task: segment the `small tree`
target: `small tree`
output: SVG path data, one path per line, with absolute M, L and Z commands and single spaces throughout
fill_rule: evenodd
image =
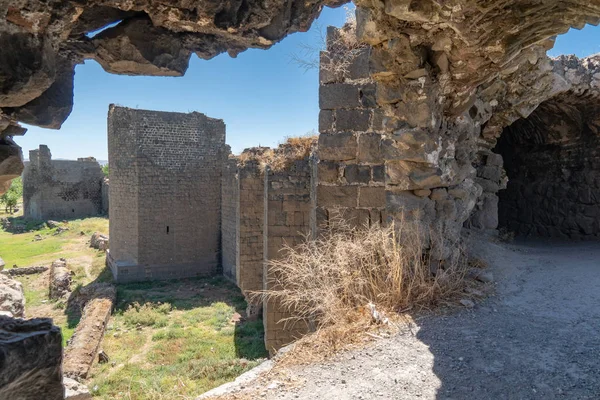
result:
M 109 167 L 108 163 L 106 164 L 101 167 L 102 169 L 102 171 L 107 179 L 109 176 Z
M 9 188 L 0 198 L 0 204 L 3 204 L 5 208 L 5 212 L 12 214 L 22 196 L 23 192 L 23 186 L 22 181 L 20 176 L 11 182 L 11 186 Z

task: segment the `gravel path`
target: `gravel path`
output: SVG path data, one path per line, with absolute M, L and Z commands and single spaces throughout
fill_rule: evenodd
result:
M 326 363 L 290 370 L 290 376 L 302 383 L 296 388 L 277 382 L 271 382 L 261 389 L 260 397 L 268 399 L 581 399 L 600 399 L 600 243 L 570 243 L 529 242 L 510 245 L 475 243 L 476 251 L 485 253 L 496 280 L 496 294 L 471 310 L 467 309 L 444 316 L 429 316 L 417 320 L 417 328 L 388 339 L 380 340 L 363 349 L 345 353 Z

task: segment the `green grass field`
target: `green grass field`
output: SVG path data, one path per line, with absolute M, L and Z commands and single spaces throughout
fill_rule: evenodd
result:
M 135 283 L 118 285 L 117 303 L 101 347 L 110 357 L 110 363 L 97 364 L 93 367 L 87 384 L 94 397 L 101 399 L 192 399 L 204 392 L 233 379 L 259 363 L 267 354 L 264 346 L 262 321 L 246 321 L 242 318 L 246 304 L 238 288 L 220 276 L 214 278 Z M 113 280 L 110 272 L 105 266 L 105 253 L 89 248 L 89 238 L 94 231 L 108 233 L 108 218 L 87 218 L 62 224 L 70 230 L 57 234 L 57 228 L 51 229 L 45 226 L 30 232 L 16 234 L 0 230 L 0 255 L 6 263 L 7 268 L 49 264 L 60 257 L 66 258 L 73 273 L 73 288 L 95 281 Z M 65 301 L 52 302 L 48 297 L 48 275 L 44 274 L 17 277 L 24 284 L 27 317 L 51 317 L 62 330 L 64 344 L 73 335 L 78 319 L 67 314 Z M 32 228 L 41 225 L 16 219 L 16 223 Z M 41 236 L 42 240 L 35 240 L 37 235 Z

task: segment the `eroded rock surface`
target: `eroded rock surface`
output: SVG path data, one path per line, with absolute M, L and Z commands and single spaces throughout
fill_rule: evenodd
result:
M 18 281 L 10 278 L 4 274 L 0 274 L 0 311 L 10 313 L 10 316 L 22 318 L 24 317 L 25 305 L 25 298 L 22 284 Z
M 61 259 L 55 261 L 51 264 L 50 271 L 49 296 L 52 299 L 58 299 L 64 296 L 70 292 L 70 287 L 72 280 L 71 273 L 67 267 L 67 263 L 65 259 L 61 258 Z
M 64 396 L 61 368 L 62 360 L 62 338 L 59 327 L 53 326 L 51 319 L 44 318 L 27 320 L 19 320 L 0 316 L 0 398 L 7 399 L 31 400 L 41 398 L 52 400 L 62 400 Z

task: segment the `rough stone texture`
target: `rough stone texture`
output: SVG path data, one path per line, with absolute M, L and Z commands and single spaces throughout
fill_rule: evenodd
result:
M 22 151 L 20 147 L 16 145 L 14 141 L 9 137 L 2 138 L 0 133 L 0 193 L 4 193 L 9 188 L 11 180 L 21 175 L 23 168 L 23 160 Z M 0 124 L 2 122 L 0 118 Z
M 67 267 L 66 259 L 62 258 L 53 262 L 52 263 L 49 270 L 49 299 L 58 299 L 64 296 L 70 292 L 72 279 L 71 272 Z
M 92 396 L 87 387 L 74 379 L 67 377 L 63 377 L 63 384 L 65 388 L 65 400 L 84 400 L 91 399 Z
M 62 360 L 62 338 L 59 327 L 53 326 L 51 319 L 41 319 L 21 320 L 0 316 L 0 399 L 29 400 L 39 399 L 42 393 L 44 399 L 53 400 L 62 400 L 64 396 L 61 368 Z
M 25 309 L 25 298 L 22 284 L 18 281 L 14 280 L 3 274 L 0 274 L 0 311 L 9 312 L 14 317 L 23 318 Z
M 102 234 L 98 232 L 95 232 L 92 236 L 90 240 L 90 247 L 100 250 L 106 251 L 109 247 L 109 237 L 106 235 Z
M 85 379 L 91 367 L 96 359 L 101 342 L 116 299 L 116 289 L 113 285 L 105 283 L 89 285 L 81 290 L 80 297 L 79 306 L 83 308 L 83 312 L 82 317 L 65 351 L 63 370 L 65 376 L 72 378 L 76 378 Z
M 307 235 L 313 228 L 314 218 L 313 214 L 314 206 L 314 200 L 311 194 L 314 190 L 311 175 L 313 168 L 309 159 L 297 160 L 285 170 L 273 171 L 269 169 L 265 172 L 265 189 L 264 256 L 263 285 L 264 290 L 272 290 L 277 288 L 277 277 L 269 269 L 269 260 L 275 260 L 283 256 L 284 245 L 294 246 L 304 241 Z M 264 300 L 263 305 L 263 319 L 265 335 L 265 345 L 270 354 L 305 334 L 309 328 L 307 323 L 303 321 L 281 321 L 291 316 L 293 311 L 284 308 L 275 300 Z
M 49 148 L 45 145 L 40 145 L 39 150 L 30 151 L 30 160 L 23 173 L 23 188 L 24 216 L 29 219 L 36 220 L 59 219 L 57 220 L 82 218 L 101 214 L 103 206 L 102 191 L 102 181 L 104 177 L 99 164 L 94 158 L 81 158 L 76 161 L 52 160 Z
M 371 49 L 366 46 L 358 50 L 349 50 L 350 46 L 340 39 L 340 35 L 353 35 L 352 29 L 346 27 L 341 30 L 329 27 L 327 34 L 327 49 L 321 54 L 320 95 L 321 114 L 326 115 L 331 122 L 327 124 L 321 124 L 318 146 L 317 186 L 316 197 L 318 209 L 318 225 L 325 224 L 333 213 L 340 213 L 351 223 L 360 225 L 381 223 L 385 205 L 385 189 L 381 170 L 383 162 L 381 148 L 383 123 L 375 103 L 375 87 L 370 75 L 367 61 Z M 351 51 L 352 56 L 343 56 Z
M 109 206 L 109 180 L 108 178 L 104 178 L 102 182 L 101 190 L 102 202 L 102 214 L 104 215 L 108 214 Z
M 211 3 L 198 3 L 182 0 L 171 2 L 148 0 L 129 2 L 110 0 L 77 1 L 65 3 L 31 0 L 12 2 L 3 1 L 0 5 L 0 109 L 0 139 L 25 133 L 17 122 L 58 129 L 71 112 L 73 101 L 73 85 L 74 67 L 86 59 L 95 59 L 108 72 L 121 74 L 175 76 L 183 75 L 187 69 L 190 56 L 194 54 L 203 59 L 209 59 L 226 51 L 233 57 L 249 48 L 269 48 L 290 33 L 307 30 L 325 5 L 338 6 L 345 2 L 337 0 L 299 2 L 292 0 L 270 0 L 266 2 L 227 0 Z M 0 192 L 5 190 L 2 185 L 13 173 L 4 174 L 0 168 Z M 18 169 L 23 167 L 22 159 L 16 158 L 10 162 Z M 115 23 L 94 36 L 88 34 Z M 0 150 L 0 167 L 7 157 Z
M 562 57 L 554 60 L 555 69 L 565 73 L 566 80 L 573 89 L 543 102 L 529 117 L 518 120 L 504 130 L 494 151 L 502 155 L 508 179 L 508 189 L 499 193 L 500 201 L 499 218 L 503 227 L 518 234 L 570 238 L 600 238 L 599 211 L 600 207 L 600 78 L 596 86 L 586 83 L 600 72 L 600 56 L 581 60 L 571 57 Z M 577 90 L 582 84 L 585 90 Z
M 130 109 L 111 105 L 108 118 L 109 161 L 110 169 L 110 229 L 111 247 L 107 259 L 115 277 L 119 282 L 137 280 L 179 278 L 215 274 L 219 266 L 221 205 L 221 174 L 227 154 L 225 143 L 225 126 L 222 120 L 213 119 L 199 113 L 184 114 Z

